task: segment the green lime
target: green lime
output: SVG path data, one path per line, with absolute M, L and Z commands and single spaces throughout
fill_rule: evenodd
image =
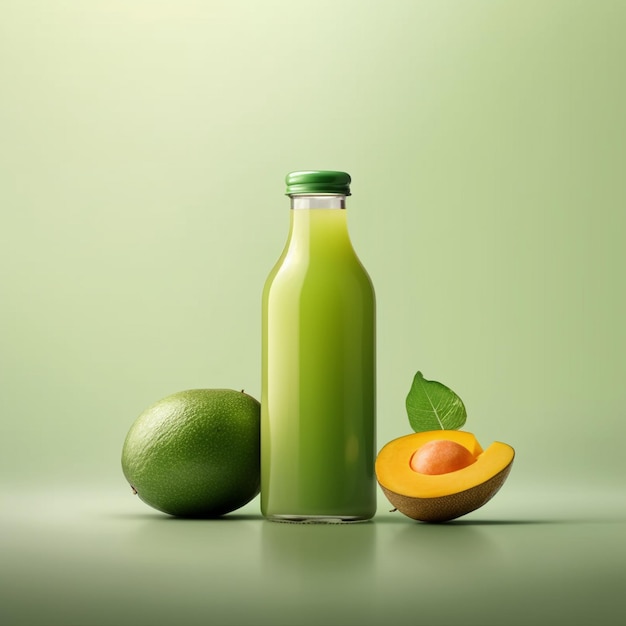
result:
M 156 509 L 175 516 L 198 516 L 215 517 L 231 512 L 252 500 L 260 491 L 260 403 L 244 392 L 225 389 L 195 389 L 175 393 L 159 401 L 144 411 L 131 426 L 124 443 L 122 454 L 122 469 L 133 490 L 145 502 Z

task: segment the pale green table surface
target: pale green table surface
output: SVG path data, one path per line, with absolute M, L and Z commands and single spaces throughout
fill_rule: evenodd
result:
M 62 625 L 272 625 L 419 625 L 620 626 L 626 623 L 626 500 L 624 491 L 595 492 L 584 498 L 574 490 L 527 492 L 505 488 L 482 509 L 454 522 L 435 526 L 414 522 L 390 509 L 383 498 L 373 522 L 347 525 L 298 525 L 267 522 L 260 517 L 258 498 L 238 512 L 220 520 L 181 520 L 158 514 L 120 487 L 119 491 L 71 489 L 13 490 L 2 492 L 0 623 L 4 626 L 21 624 Z

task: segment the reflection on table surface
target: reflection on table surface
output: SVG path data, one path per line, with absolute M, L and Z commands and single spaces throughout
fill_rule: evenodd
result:
M 505 501 L 455 521 L 438 525 L 415 522 L 397 513 L 389 513 L 384 503 L 373 521 L 355 524 L 294 524 L 263 521 L 254 502 L 240 511 L 218 520 L 181 520 L 162 515 L 134 499 L 111 494 L 45 493 L 3 493 L 1 589 L 2 622 L 8 624 L 152 624 L 278 625 L 349 624 L 499 625 L 622 625 L 626 607 L 621 590 L 626 563 L 626 511 L 618 510 L 603 518 L 580 511 L 552 510 L 542 518 L 532 506 L 513 508 Z

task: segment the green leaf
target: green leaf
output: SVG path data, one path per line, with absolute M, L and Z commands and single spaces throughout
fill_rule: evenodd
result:
M 417 372 L 406 400 L 406 407 L 410 424 L 415 432 L 443 429 L 453 430 L 462 427 L 465 423 L 467 415 L 465 407 L 460 397 L 450 389 L 441 383 L 424 379 L 422 372 Z

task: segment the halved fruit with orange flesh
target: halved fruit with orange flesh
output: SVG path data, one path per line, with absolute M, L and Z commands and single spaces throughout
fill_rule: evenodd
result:
M 504 443 L 494 442 L 484 451 L 472 433 L 453 430 L 436 430 L 417 433 L 398 438 L 390 442 L 381 449 L 376 460 L 376 473 L 379 484 L 389 501 L 400 511 L 412 519 L 430 522 L 443 522 L 462 516 L 481 507 L 495 495 L 507 478 L 511 468 L 515 453 L 512 447 Z M 446 440 L 455 442 L 465 447 L 476 460 L 462 469 L 442 474 L 422 474 L 411 469 L 411 459 L 420 447 L 433 440 Z

